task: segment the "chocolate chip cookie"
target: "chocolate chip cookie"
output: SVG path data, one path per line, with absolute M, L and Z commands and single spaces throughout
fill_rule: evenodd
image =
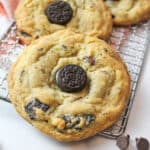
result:
M 114 24 L 119 25 L 130 25 L 138 23 L 142 21 L 144 21 L 150 18 L 150 0 L 105 0 L 106 4 L 110 9 L 111 10 L 114 22 Z
M 35 127 L 47 134 L 61 141 L 76 141 L 87 138 L 109 127 L 114 123 L 115 123 L 120 116 L 126 105 L 130 91 L 130 78 L 126 67 L 119 56 L 112 49 L 107 43 L 95 37 L 86 36 L 82 34 L 75 33 L 69 30 L 62 30 L 47 36 L 44 36 L 39 39 L 34 41 L 31 45 L 27 46 L 17 60 L 15 64 L 12 65 L 8 75 L 8 87 L 11 100 L 19 114 Z
M 32 40 L 36 39 L 44 35 L 48 35 L 55 32 L 59 30 L 62 30 L 67 28 L 71 29 L 75 32 L 79 32 L 98 37 L 98 38 L 107 39 L 110 35 L 112 31 L 112 18 L 111 14 L 109 10 L 102 0 L 58 0 L 43 0 L 45 1 L 39 0 L 23 0 L 25 1 L 21 1 L 15 13 L 16 22 L 17 28 L 17 32 L 21 39 L 21 40 L 27 44 L 30 44 Z

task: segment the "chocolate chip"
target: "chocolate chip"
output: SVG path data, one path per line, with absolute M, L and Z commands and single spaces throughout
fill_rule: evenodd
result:
M 108 49 L 104 48 L 104 50 L 107 54 L 108 50 Z
M 95 61 L 94 57 L 91 56 L 87 57 L 87 56 L 83 58 L 92 66 L 93 65 L 95 65 Z
M 142 138 L 136 138 L 136 144 L 137 150 L 149 150 L 149 141 L 147 139 L 140 137 Z
M 112 15 L 113 20 L 115 17 L 115 15 Z
M 62 49 L 65 50 L 67 50 L 67 46 L 66 45 L 62 45 Z
M 34 120 L 36 118 L 36 114 L 34 108 L 38 108 L 45 112 L 49 109 L 49 106 L 48 105 L 41 102 L 37 99 L 35 99 L 33 100 L 26 105 L 25 108 L 26 113 L 28 114 L 31 120 Z
M 103 0 L 106 1 L 120 1 L 118 0 Z
M 73 15 L 73 11 L 71 7 L 67 2 L 63 1 L 57 1 L 50 3 L 46 9 L 45 13 L 48 19 L 51 23 L 63 25 L 67 24 L 71 19 Z
M 76 92 L 80 91 L 86 86 L 87 78 L 86 72 L 79 66 L 78 65 L 70 64 L 68 65 L 61 67 L 63 68 L 58 69 L 58 71 L 56 73 L 55 79 L 56 83 L 61 90 L 67 92 Z
M 22 79 L 25 73 L 25 71 L 23 69 L 20 74 L 19 80 L 21 84 L 22 83 Z
M 41 52 L 45 49 L 43 48 L 39 48 L 38 51 Z
M 128 135 L 126 136 L 121 136 L 117 138 L 117 143 L 116 141 L 117 146 L 121 149 L 119 150 L 127 150 L 127 149 L 129 145 L 130 140 L 130 136 Z
M 25 37 L 31 37 L 31 35 L 26 32 L 22 31 L 21 30 L 21 35 Z

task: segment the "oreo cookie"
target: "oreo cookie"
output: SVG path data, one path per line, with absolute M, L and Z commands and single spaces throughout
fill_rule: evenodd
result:
M 75 115 L 67 114 L 63 116 L 62 117 L 62 118 L 65 122 L 65 126 L 63 130 L 62 129 L 62 133 L 64 130 L 77 130 L 79 131 L 86 127 L 87 127 L 92 123 L 95 121 L 96 117 L 94 114 L 77 114 Z M 82 126 L 81 128 L 81 124 L 85 124 Z
M 45 11 L 45 13 L 47 17 L 50 22 L 55 24 L 64 25 L 68 23 L 71 19 L 73 15 L 73 11 L 71 7 L 67 2 L 63 1 L 56 1 L 54 2 L 49 4 Z
M 80 91 L 86 86 L 87 78 L 86 72 L 79 66 L 78 65 L 70 64 L 68 65 L 67 65 L 63 67 L 58 70 L 57 71 L 55 77 L 55 79 L 56 83 L 61 90 L 67 92 L 76 92 Z
M 36 98 L 34 99 L 28 103 L 25 107 L 25 111 L 29 116 L 31 120 L 34 120 L 36 118 L 36 114 L 34 108 L 38 108 L 45 112 L 48 111 L 49 107 L 48 105 L 41 102 Z

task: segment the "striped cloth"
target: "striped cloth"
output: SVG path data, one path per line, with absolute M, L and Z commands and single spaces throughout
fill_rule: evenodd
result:
M 0 0 L 0 14 L 3 15 L 7 16 L 10 20 L 13 19 L 14 11 L 16 8 L 18 4 L 19 0 Z
M 14 19 L 12 18 L 14 18 L 13 15 L 14 17 L 14 12 L 16 8 L 19 1 L 20 0 L 0 0 L 0 41 L 5 34 L 12 23 Z

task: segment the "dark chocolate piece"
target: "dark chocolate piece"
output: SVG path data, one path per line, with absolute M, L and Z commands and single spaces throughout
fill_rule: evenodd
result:
M 25 73 L 25 71 L 23 69 L 20 74 L 19 80 L 21 84 L 22 83 L 22 79 Z
M 26 32 L 22 31 L 21 30 L 20 34 L 25 37 L 31 37 L 31 35 Z
M 115 17 L 116 16 L 112 14 L 112 18 L 114 19 Z
M 95 65 L 95 58 L 91 56 L 87 57 L 87 56 L 83 58 L 92 66 Z
M 136 138 L 136 144 L 137 150 L 149 150 L 149 142 L 146 138 L 140 137 L 142 138 Z
M 127 150 L 128 147 L 130 142 L 130 136 L 128 135 L 126 136 L 122 136 L 118 137 L 116 142 L 117 146 L 121 149 L 119 150 Z

